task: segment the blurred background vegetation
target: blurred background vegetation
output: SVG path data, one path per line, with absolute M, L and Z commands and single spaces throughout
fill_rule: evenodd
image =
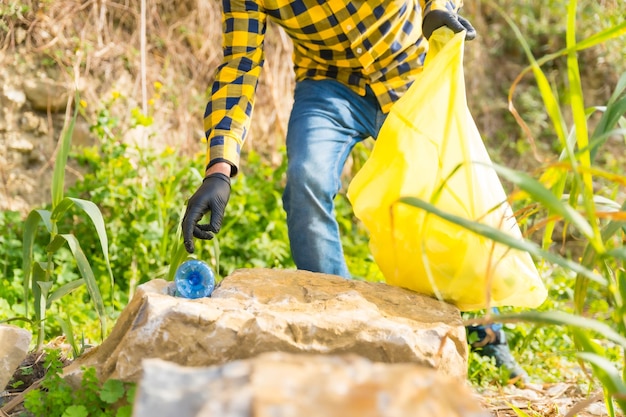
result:
M 0 6 L 0 63 L 74 84 L 76 72 L 80 73 L 79 119 L 89 125 L 92 143 L 71 148 L 72 171 L 66 195 L 92 200 L 101 209 L 108 233 L 110 262 L 115 280 L 113 288 L 107 287 L 107 269 L 92 225 L 73 215 L 59 227 L 81 237 L 81 244 L 98 277 L 111 327 L 138 285 L 151 279 L 166 277 L 182 209 L 201 178 L 204 161 L 202 117 L 210 83 L 221 56 L 219 3 L 214 1 L 149 1 L 147 9 L 142 11 L 139 1 L 5 0 Z M 555 160 L 561 149 L 532 74 L 523 77 L 512 98 L 518 111 L 528 125 L 530 136 L 522 130 L 509 111 L 507 97 L 514 80 L 529 62 L 510 27 L 492 5 L 501 6 L 521 30 L 536 58 L 564 49 L 567 0 L 467 1 L 461 13 L 474 24 L 479 37 L 466 45 L 465 67 L 469 106 L 494 162 L 538 176 L 547 162 Z M 266 64 L 260 81 L 252 128 L 243 152 L 241 173 L 235 181 L 227 215 L 216 246 L 210 243 L 197 244 L 198 256 L 211 262 L 220 278 L 238 268 L 255 267 L 292 268 L 281 198 L 285 169 L 284 137 L 293 87 L 289 41 L 275 25 L 268 30 Z M 545 381 L 581 381 L 573 340 L 563 328 L 522 324 L 506 325 L 516 356 L 534 379 Z M 24 212 L 6 210 L 0 213 L 0 320 L 28 327 L 23 293 L 22 248 Z M 621 37 L 580 52 L 579 61 L 586 106 L 605 105 L 626 67 L 626 42 Z M 62 321 L 68 321 L 86 344 L 99 344 L 99 323 L 84 286 L 48 306 L 47 339 L 62 335 Z M 374 281 L 383 280 L 367 248 L 367 233 L 354 217 L 344 194 L 337 196 L 337 210 L 349 266 L 355 276 Z M 625 21 L 626 2 L 618 0 L 586 1 L 578 3 L 577 36 L 582 39 Z M 543 273 L 551 295 L 541 310 L 574 311 L 574 273 L 553 267 Z M 569 118 L 566 57 L 551 60 L 542 67 L 562 105 L 565 118 Z M 595 164 L 619 175 L 626 166 L 623 135 L 614 135 L 600 151 Z M 473 354 L 470 361 L 470 378 L 476 387 L 503 383 L 493 364 Z M 59 251 L 55 273 L 57 286 L 76 280 L 78 273 L 69 251 Z M 586 306 L 591 315 L 601 318 L 611 314 L 612 305 L 602 292 L 590 290 Z M 575 259 L 582 254 L 573 236 L 560 240 L 557 232 L 552 250 Z M 372 143 L 357 147 L 346 169 L 346 184 L 367 158 Z M 621 351 L 618 346 L 608 345 L 607 356 L 616 361 Z M 624 201 L 624 185 L 611 190 L 615 200 Z M 49 194 L 41 195 L 43 205 L 49 204 Z M 595 114 L 589 122 L 592 127 L 600 117 Z M 47 242 L 36 241 L 41 250 Z

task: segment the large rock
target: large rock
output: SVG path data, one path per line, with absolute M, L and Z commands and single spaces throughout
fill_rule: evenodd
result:
M 23 82 L 23 88 L 26 98 L 30 103 L 33 109 L 40 111 L 46 111 L 57 112 L 65 110 L 69 97 L 69 89 L 65 83 L 45 78 L 39 78 L 37 79 L 29 79 Z
M 355 355 L 344 356 L 265 353 L 253 359 L 243 360 L 209 368 L 184 368 L 158 359 L 144 360 L 144 373 L 139 385 L 134 407 L 134 417 L 276 417 L 406 417 L 421 416 L 470 417 L 489 417 L 488 413 L 481 409 L 476 399 L 464 383 L 428 368 L 413 364 L 393 364 L 375 363 Z
M 21 328 L 14 326 L 1 324 L 0 327 L 0 392 L 3 391 L 7 384 L 11 379 L 15 371 L 25 358 L 28 352 L 32 337 L 31 333 Z
M 69 374 L 79 371 L 81 366 L 96 366 L 102 379 L 113 378 L 136 382 L 141 377 L 141 360 L 147 358 L 158 358 L 189 366 L 209 366 L 252 357 L 270 351 L 335 354 L 353 353 L 378 362 L 411 362 L 438 369 L 444 374 L 460 378 L 466 377 L 467 361 L 466 333 L 457 307 L 403 289 L 382 284 L 347 280 L 335 276 L 301 271 L 253 269 L 238 271 L 224 279 L 211 298 L 188 300 L 168 295 L 169 283 L 163 280 L 154 280 L 141 286 L 118 320 L 110 336 L 98 347 L 84 355 L 67 370 Z

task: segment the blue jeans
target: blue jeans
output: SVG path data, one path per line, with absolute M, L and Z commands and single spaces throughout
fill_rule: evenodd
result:
M 283 197 L 283 204 L 286 211 L 290 245 L 294 261 L 298 269 L 350 277 L 345 260 L 334 210 L 334 199 L 341 187 L 341 174 L 348 156 L 356 144 L 370 137 L 375 139 L 385 118 L 373 93 L 368 89 L 366 96 L 360 96 L 341 83 L 333 80 L 304 80 L 297 83 L 294 95 L 294 103 L 289 122 L 286 141 L 288 162 L 287 182 Z

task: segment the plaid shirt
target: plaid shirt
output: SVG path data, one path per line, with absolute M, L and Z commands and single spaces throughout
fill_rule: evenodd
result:
M 263 44 L 267 19 L 272 19 L 283 28 L 293 42 L 294 48 L 293 58 L 296 80 L 309 79 L 334 79 L 343 83 L 362 96 L 368 84 L 377 97 L 383 112 L 388 112 L 391 106 L 408 88 L 415 76 L 422 68 L 423 56 L 427 49 L 427 43 L 421 33 L 422 9 L 425 14 L 432 10 L 446 9 L 456 13 L 463 0 L 223 0 L 223 62 L 218 68 L 205 114 L 204 124 L 208 147 L 207 164 L 223 161 L 228 162 L 233 166 L 232 176 L 237 173 L 240 151 L 249 127 L 257 83 L 264 60 Z

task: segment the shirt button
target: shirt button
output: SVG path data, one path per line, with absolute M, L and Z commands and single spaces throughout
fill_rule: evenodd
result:
M 362 47 L 361 49 L 360 47 L 356 49 L 356 53 L 359 54 L 363 53 L 362 52 Z
M 347 30 L 351 30 L 353 28 L 352 25 L 347 25 L 346 28 Z

